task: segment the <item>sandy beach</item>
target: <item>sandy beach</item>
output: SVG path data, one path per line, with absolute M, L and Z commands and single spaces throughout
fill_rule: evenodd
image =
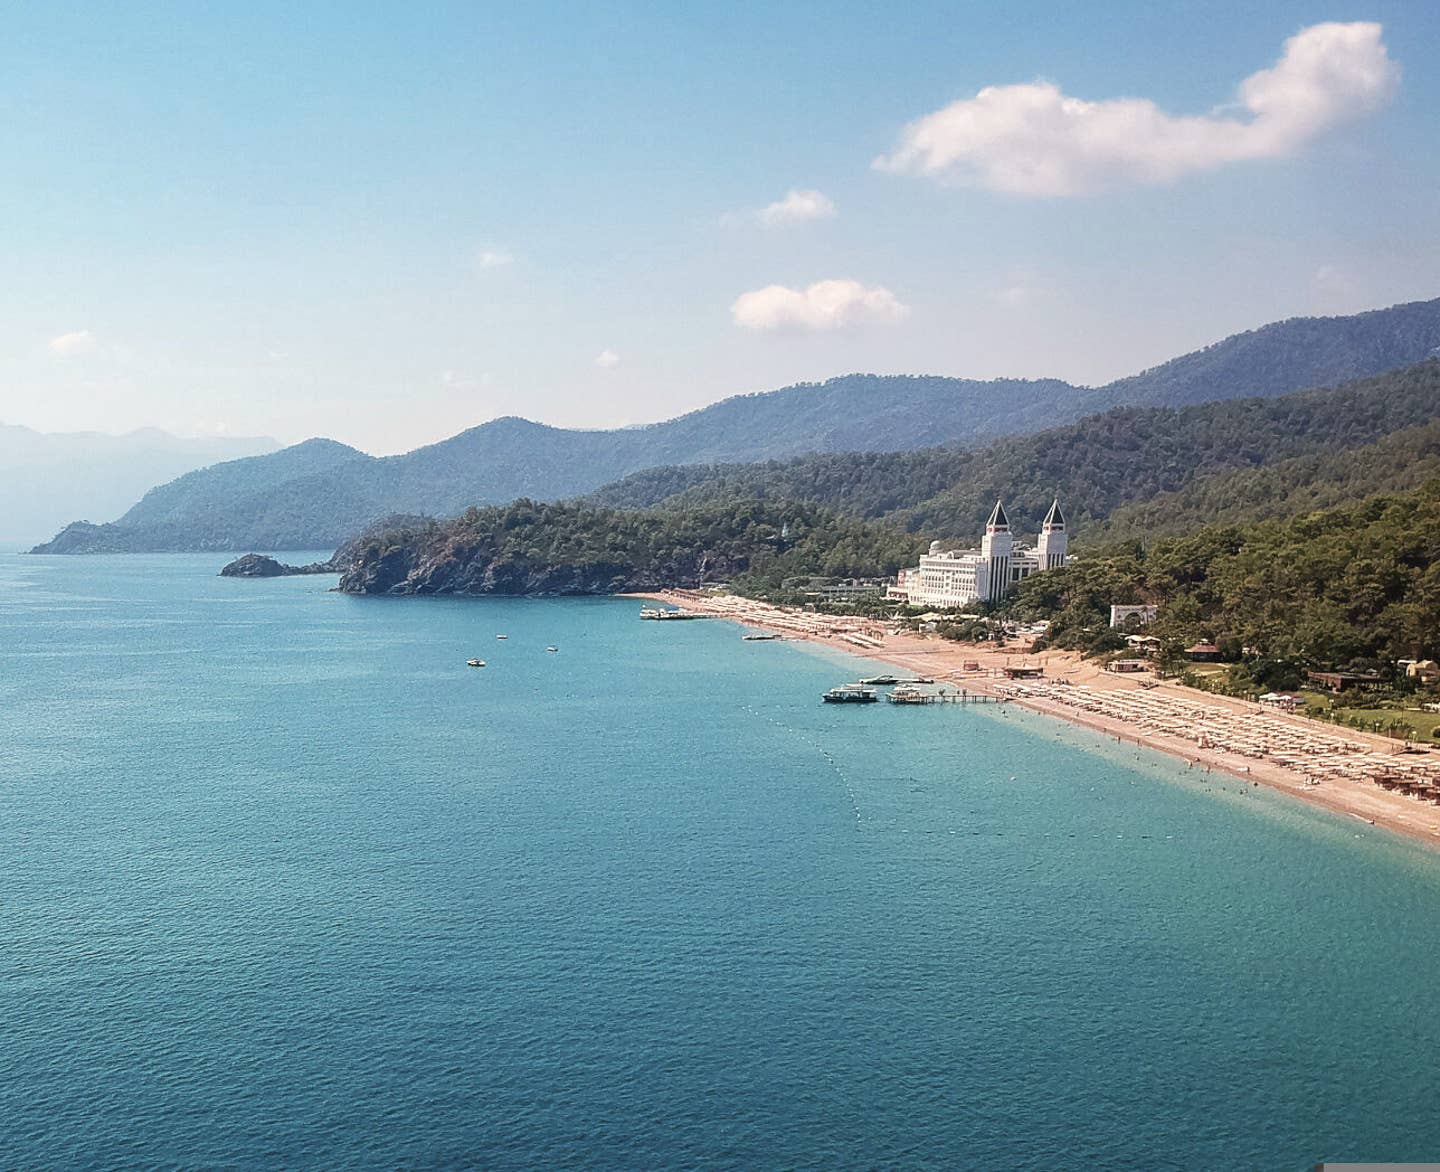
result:
M 1405 751 L 1403 743 L 1187 688 L 1172 681 L 1156 681 L 1151 673 L 1127 675 L 1106 672 L 1074 653 L 951 642 L 935 636 L 895 630 L 874 619 L 815 614 L 732 596 L 684 590 L 634 596 L 793 638 L 821 644 L 911 672 L 949 690 L 981 692 L 1186 760 L 1193 768 L 1219 770 L 1363 822 L 1440 845 L 1440 805 L 1429 795 L 1440 794 L 1440 753 Z M 1028 679 L 1008 679 L 1006 668 L 1039 667 L 1044 676 Z

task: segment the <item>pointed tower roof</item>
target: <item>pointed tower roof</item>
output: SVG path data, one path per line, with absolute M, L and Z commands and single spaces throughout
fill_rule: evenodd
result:
M 1009 522 L 1001 501 L 998 499 L 987 523 L 987 528 L 1003 527 L 1008 528 Z
M 1065 525 L 1065 519 L 1058 503 L 1058 497 L 1052 503 L 1051 507 L 1044 520 L 1044 525 Z

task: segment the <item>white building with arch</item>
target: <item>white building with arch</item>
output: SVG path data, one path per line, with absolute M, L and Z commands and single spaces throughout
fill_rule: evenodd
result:
M 1015 540 L 1002 502 L 997 501 L 991 514 L 979 549 L 945 549 L 935 541 L 917 567 L 900 571 L 898 582 L 887 591 L 888 598 L 926 607 L 953 608 L 979 602 L 996 603 L 1012 591 L 1017 584 L 1036 573 L 1063 567 L 1068 562 L 1068 540 L 1065 521 L 1057 499 L 1052 504 L 1033 547 Z

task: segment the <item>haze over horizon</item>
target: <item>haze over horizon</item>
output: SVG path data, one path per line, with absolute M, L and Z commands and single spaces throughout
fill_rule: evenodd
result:
M 1440 84 L 1424 67 L 1440 34 L 1440 9 L 1391 0 L 1346 12 L 1314 3 L 1212 6 L 1202 13 L 1113 4 L 1105 17 L 1032 3 L 959 13 L 950 5 L 806 5 L 685 11 L 631 3 L 600 12 L 545 6 L 482 14 L 463 4 L 427 5 L 423 19 L 321 3 L 302 21 L 274 2 L 200 12 L 167 3 L 114 12 L 18 5 L 0 59 L 0 205 L 12 230 L 0 320 L 0 420 L 44 432 L 165 430 L 177 435 L 328 436 L 377 455 L 405 451 L 507 414 L 561 427 L 605 428 L 663 420 L 730 396 L 861 371 L 1105 382 L 1271 320 L 1359 311 L 1437 295 L 1440 166 L 1430 145 Z

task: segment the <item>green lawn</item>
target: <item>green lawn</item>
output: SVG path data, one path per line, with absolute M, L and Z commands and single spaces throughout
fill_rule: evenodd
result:
M 1381 708 L 1345 708 L 1340 710 L 1347 718 L 1379 723 L 1382 732 L 1387 724 L 1398 719 L 1412 726 L 1416 731 L 1415 736 L 1417 740 L 1431 740 L 1434 730 L 1440 726 L 1440 713 L 1427 712 L 1419 709 Z M 1305 693 L 1307 714 L 1314 715 L 1320 710 L 1330 710 L 1329 698 L 1317 693 Z

